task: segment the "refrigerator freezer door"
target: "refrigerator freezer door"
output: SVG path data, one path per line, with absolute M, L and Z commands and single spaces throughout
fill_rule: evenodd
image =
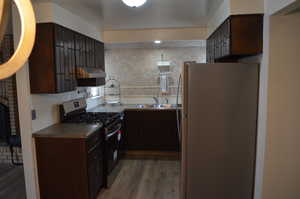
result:
M 258 65 L 240 64 L 192 64 L 184 66 L 184 110 L 183 123 L 184 121 L 183 136 L 183 198 L 188 199 L 204 198 L 209 199 L 252 199 L 253 195 L 257 123 L 257 116 L 259 69 Z

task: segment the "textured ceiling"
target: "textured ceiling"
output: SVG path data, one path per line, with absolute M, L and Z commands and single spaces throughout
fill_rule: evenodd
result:
M 207 25 L 208 17 L 216 5 L 217 5 L 224 0 L 148 0 L 146 4 L 138 8 L 130 8 L 123 4 L 121 0 L 33 0 L 36 1 L 52 1 L 71 11 L 83 16 L 88 20 L 94 21 L 98 19 L 103 23 L 104 29 L 109 30 L 132 29 L 163 28 L 172 28 L 195 27 L 203 27 Z

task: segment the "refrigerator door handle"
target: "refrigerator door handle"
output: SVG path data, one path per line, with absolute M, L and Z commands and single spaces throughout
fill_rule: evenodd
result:
M 184 119 L 188 119 L 188 114 L 186 113 L 184 113 L 183 116 Z

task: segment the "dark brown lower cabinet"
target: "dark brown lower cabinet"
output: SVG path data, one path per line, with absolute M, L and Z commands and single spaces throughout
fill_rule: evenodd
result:
M 99 154 L 103 154 L 103 150 L 99 147 L 101 146 L 97 146 L 93 151 L 92 150 L 88 156 L 88 169 L 89 185 L 90 199 L 96 199 L 98 194 L 99 188 L 101 188 L 104 183 L 104 160 L 103 156 L 100 156 L 99 158 Z
M 104 183 L 104 155 L 103 151 L 104 143 L 104 137 L 98 132 L 94 132 L 96 133 L 87 139 L 81 138 L 61 138 L 39 137 L 35 138 L 36 143 L 37 165 L 41 199 L 96 199 L 99 192 Z
M 156 110 L 146 109 L 138 110 L 133 109 L 131 110 L 126 110 L 125 113 L 126 144 L 128 150 L 142 150 L 165 151 L 180 151 L 179 139 L 178 135 L 176 117 L 176 110 Z

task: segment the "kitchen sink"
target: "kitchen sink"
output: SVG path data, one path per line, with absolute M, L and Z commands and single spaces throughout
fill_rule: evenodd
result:
M 140 109 L 145 108 L 151 108 L 151 105 L 140 104 L 135 106 L 137 107 L 135 108 L 142 108 Z
M 135 107 L 137 108 L 144 109 L 142 108 L 148 109 L 146 108 L 151 109 L 162 109 L 175 108 L 177 107 L 176 104 L 151 104 L 153 105 L 147 104 L 140 104 Z M 178 106 L 181 107 L 181 105 Z

